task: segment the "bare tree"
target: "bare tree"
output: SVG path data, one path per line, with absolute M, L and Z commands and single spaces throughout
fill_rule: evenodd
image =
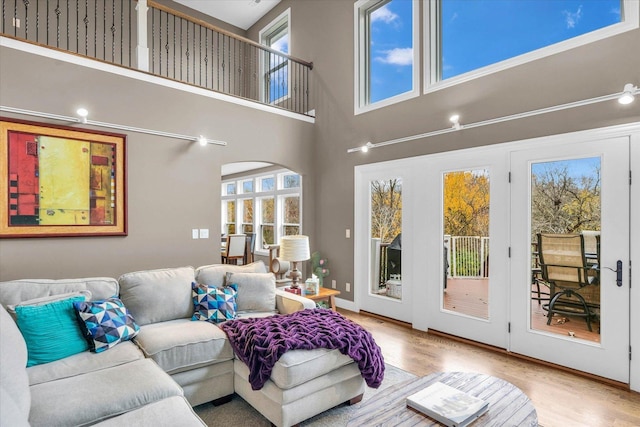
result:
M 534 235 L 539 232 L 554 233 L 574 233 L 584 230 L 599 230 L 601 217 L 600 202 L 600 170 L 597 166 L 592 173 L 582 175 L 578 177 L 570 175 L 566 164 L 556 163 L 550 163 L 540 172 L 532 175 L 532 197 L 531 201 L 532 231 Z
M 371 181 L 371 237 L 378 238 L 384 243 L 390 242 L 397 234 L 401 232 L 402 188 L 401 179 Z

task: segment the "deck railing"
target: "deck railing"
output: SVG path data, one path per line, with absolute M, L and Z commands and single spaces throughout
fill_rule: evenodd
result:
M 311 63 L 292 57 L 149 0 L 1 0 L 3 18 L 0 22 L 0 33 L 5 36 L 72 53 L 124 67 L 136 69 L 192 85 L 307 115 L 310 111 L 309 94 Z

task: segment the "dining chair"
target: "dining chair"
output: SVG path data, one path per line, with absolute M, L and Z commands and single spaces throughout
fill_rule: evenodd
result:
M 246 233 L 246 241 L 244 261 L 245 264 L 252 263 L 254 260 L 255 235 L 255 233 Z
M 246 236 L 243 234 L 233 234 L 227 236 L 226 244 L 221 253 L 222 263 L 227 264 L 237 264 L 238 260 L 243 260 L 245 255 L 246 241 Z
M 550 325 L 554 314 L 560 314 L 584 317 L 587 323 L 588 329 L 592 332 L 591 321 L 597 317 L 600 304 L 600 293 L 599 284 L 593 273 L 594 267 L 587 264 L 584 247 L 584 236 L 580 234 L 555 234 L 537 233 L 540 266 L 543 280 L 549 284 L 551 297 L 549 303 L 542 306 L 548 311 L 547 325 Z

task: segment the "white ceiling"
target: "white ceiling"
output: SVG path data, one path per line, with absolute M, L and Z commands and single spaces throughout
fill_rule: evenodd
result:
M 240 28 L 246 30 L 254 24 L 282 0 L 175 0 L 176 2 L 211 16 Z
M 231 163 L 222 165 L 221 169 L 221 175 L 225 176 L 242 172 L 245 172 L 253 170 L 267 167 L 272 165 L 271 163 L 259 162 L 238 162 L 236 163 Z

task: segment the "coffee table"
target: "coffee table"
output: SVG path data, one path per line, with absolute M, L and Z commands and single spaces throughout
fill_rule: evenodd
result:
M 348 423 L 348 427 L 363 426 L 441 426 L 442 424 L 413 409 L 406 407 L 406 397 L 436 382 L 441 382 L 480 398 L 484 399 L 489 402 L 489 410 L 471 424 L 472 427 L 487 426 L 526 426 L 533 427 L 538 426 L 537 413 L 530 400 L 519 388 L 508 382 L 492 376 L 476 373 L 454 372 L 439 372 L 423 377 L 409 380 L 390 387 L 363 403 Z

